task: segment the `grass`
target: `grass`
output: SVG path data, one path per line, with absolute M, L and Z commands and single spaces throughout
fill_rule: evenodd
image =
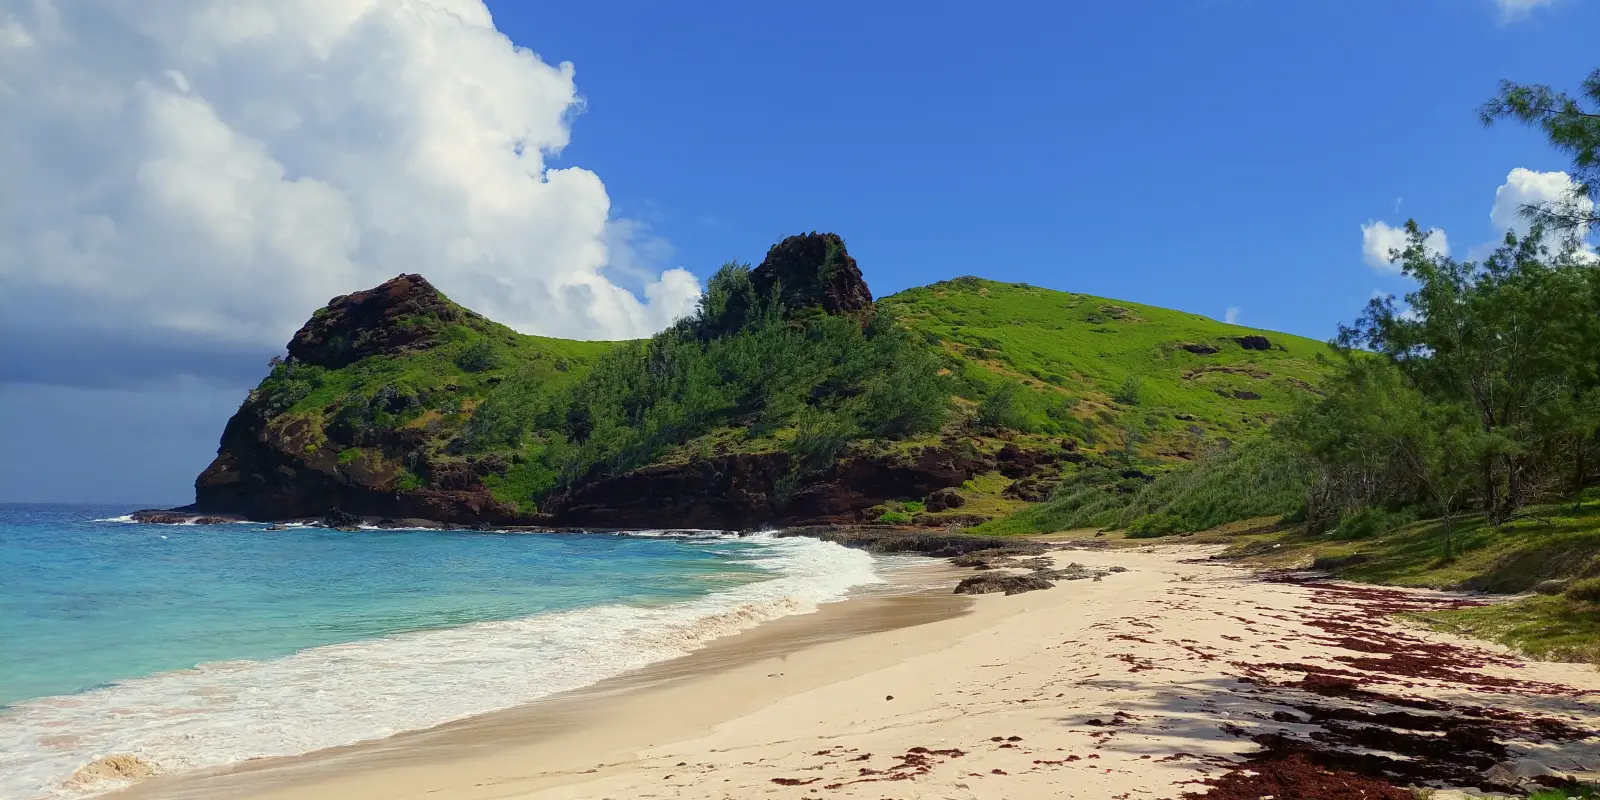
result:
M 977 532 L 997 534 L 1044 533 L 1076 528 L 1123 529 L 1132 538 L 1150 538 L 1203 530 L 1240 519 L 1289 513 L 1303 500 L 1304 486 L 1285 449 L 1264 438 L 1223 450 L 1167 470 L 1152 481 L 1125 477 L 1112 466 L 1081 470 L 1067 480 L 1047 501 L 1024 509 L 1009 517 L 984 524 Z
M 967 277 L 904 291 L 878 301 L 895 312 L 902 323 L 937 347 L 969 397 L 1002 380 L 1016 380 L 1035 398 L 1035 408 L 1044 409 L 1051 400 L 1071 404 L 1070 413 L 1097 438 L 1119 443 L 1128 429 L 1137 432 L 1142 456 L 1178 461 L 1221 439 L 1249 438 L 1263 430 L 1266 423 L 1288 411 L 1297 395 L 1305 393 L 1324 374 L 1317 358 L 1328 346 L 1314 340 L 1226 324 L 1195 314 L 1085 295 Z M 1250 335 L 1267 337 L 1271 350 L 1246 350 L 1236 339 Z M 1184 345 L 1216 349 L 1213 353 L 1191 353 Z
M 1408 615 L 1438 630 L 1500 642 L 1536 659 L 1600 664 L 1600 606 L 1559 596 L 1551 597 L 1537 596 L 1528 599 L 1473 608 Z
M 1600 787 L 1593 785 L 1583 785 L 1572 789 L 1545 789 L 1534 792 L 1528 796 L 1527 800 L 1593 800 L 1600 797 Z
M 1481 517 L 1457 521 L 1449 537 L 1441 520 L 1429 520 L 1407 524 L 1361 540 L 1340 540 L 1334 535 L 1307 535 L 1302 527 L 1250 535 L 1201 534 L 1192 541 L 1225 541 L 1232 545 L 1228 552 L 1245 563 L 1268 568 L 1325 568 L 1339 578 L 1375 584 L 1507 594 L 1527 592 L 1545 580 L 1566 579 L 1578 587 L 1569 594 L 1527 597 L 1480 607 L 1414 615 L 1415 619 L 1437 629 L 1497 641 L 1534 658 L 1600 663 L 1600 605 L 1588 594 L 1586 577 L 1600 575 L 1600 500 L 1592 491 L 1580 502 L 1531 507 L 1523 517 L 1496 529 L 1485 524 Z
M 956 431 L 990 453 L 1009 442 L 1031 449 L 1058 448 L 1068 439 L 1095 464 L 1118 458 L 1155 474 L 1189 463 L 1205 452 L 1257 436 L 1320 377 L 1322 342 L 1220 323 L 1199 315 L 1018 284 L 961 277 L 879 299 L 937 358 L 954 386 L 957 417 L 997 405 L 991 397 L 1003 385 L 1016 390 L 1015 408 L 1001 409 L 1016 429 Z M 399 492 L 427 486 L 427 473 L 416 468 L 417 441 L 428 465 L 497 454 L 511 466 L 483 479 L 495 498 L 527 512 L 557 478 L 539 463 L 546 448 L 569 445 L 526 421 L 538 418 L 545 400 L 565 393 L 620 343 L 575 341 L 524 335 L 452 304 L 460 313 L 447 320 L 423 313 L 395 322 L 403 327 L 427 329 L 428 335 L 405 352 L 372 356 L 339 369 L 279 364 L 255 391 L 273 417 L 268 429 L 311 459 L 398 475 L 394 486 Z M 1011 479 L 989 473 L 960 491 L 967 504 L 929 517 L 994 518 L 994 532 L 1036 532 L 1083 520 L 1049 511 L 1017 517 L 1035 504 L 1002 496 Z M 656 463 L 700 460 L 716 454 L 768 452 L 788 447 L 797 433 L 793 425 L 769 430 L 733 425 L 699 432 L 661 451 Z M 938 433 L 902 440 L 868 440 L 852 445 L 862 453 L 881 453 L 933 444 Z M 1272 344 L 1267 350 L 1244 349 L 1238 338 L 1264 335 Z M 1153 493 L 1136 493 L 1152 514 L 1164 506 Z M 1065 467 L 1046 478 L 1071 477 L 1079 467 Z M 914 517 L 927 512 L 893 509 L 884 512 Z

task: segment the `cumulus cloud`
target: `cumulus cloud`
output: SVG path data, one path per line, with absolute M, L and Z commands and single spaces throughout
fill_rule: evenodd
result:
M 580 167 L 550 168 L 545 159 L 568 144 L 570 118 L 582 108 L 571 64 L 550 65 L 498 32 L 482 0 L 112 0 L 90 4 L 34 0 L 0 18 L 0 169 L 8 183 L 0 217 L 0 335 L 103 339 L 260 351 L 279 348 L 312 311 L 335 295 L 369 287 L 402 272 L 421 272 L 454 299 L 525 332 L 586 339 L 645 336 L 692 309 L 701 287 L 687 270 L 661 268 L 671 251 L 641 227 L 614 218 L 600 177 Z
M 1558 0 L 1495 0 L 1500 12 L 1500 18 L 1502 22 L 1514 22 L 1525 18 L 1539 8 L 1554 5 Z
M 1241 310 L 1237 307 L 1230 307 L 1226 309 L 1224 316 L 1224 322 L 1231 324 L 1236 324 L 1239 322 Z
M 1405 249 L 1406 243 L 1406 233 L 1403 226 L 1393 226 L 1383 221 L 1370 221 L 1361 226 L 1363 258 L 1368 265 L 1383 272 L 1398 274 L 1401 268 L 1399 262 L 1390 256 L 1393 251 Z M 1440 229 L 1433 229 L 1428 232 L 1425 242 L 1426 247 L 1435 254 L 1449 255 L 1449 244 L 1445 232 Z
M 1498 232 L 1513 231 L 1520 238 L 1528 234 L 1532 224 L 1521 213 L 1524 206 L 1566 202 L 1572 195 L 1573 179 L 1565 172 L 1538 172 L 1519 167 L 1512 170 L 1503 184 L 1497 188 L 1490 214 L 1491 223 Z M 1579 201 L 1581 211 L 1593 210 L 1592 201 L 1585 197 Z M 1581 238 L 1586 238 L 1588 231 L 1584 228 L 1574 232 Z

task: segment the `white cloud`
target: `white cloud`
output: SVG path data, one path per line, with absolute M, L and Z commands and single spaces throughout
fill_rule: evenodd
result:
M 663 244 L 629 222 L 611 218 L 609 196 L 597 175 L 579 167 L 548 169 L 544 159 L 568 144 L 570 115 L 581 110 L 572 64 L 548 65 L 498 32 L 482 0 L 111 0 L 88 4 L 35 0 L 0 18 L 0 171 L 6 178 L 6 202 L 0 204 L 0 317 L 19 328 L 109 331 L 120 337 L 180 338 L 246 347 L 281 346 L 312 311 L 335 295 L 371 286 L 402 272 L 421 272 L 457 301 L 527 332 L 587 339 L 648 335 L 692 308 L 701 287 L 684 269 L 660 271 Z
M 1368 265 L 1381 271 L 1396 274 L 1400 273 L 1400 264 L 1391 258 L 1391 252 L 1404 249 L 1406 245 L 1406 233 L 1403 227 L 1392 226 L 1383 221 L 1370 221 L 1361 226 L 1363 257 Z M 1429 231 L 1425 240 L 1428 249 L 1438 255 L 1449 255 L 1449 244 L 1445 231 L 1436 228 Z
M 1532 224 L 1520 213 L 1524 206 L 1565 201 L 1571 197 L 1573 182 L 1566 172 L 1537 172 L 1520 167 L 1512 170 L 1503 184 L 1496 189 L 1495 199 L 1490 214 L 1491 225 L 1501 234 L 1508 230 L 1514 231 L 1519 238 L 1528 234 Z M 1585 197 L 1579 202 L 1584 210 L 1593 209 L 1592 201 Z M 1581 229 L 1575 233 L 1581 238 L 1586 237 L 1587 229 Z
M 1230 307 L 1225 310 L 1224 321 L 1228 324 L 1236 324 L 1239 322 L 1241 310 L 1237 307 Z
M 1505 23 L 1514 22 L 1526 17 L 1539 8 L 1554 5 L 1558 0 L 1495 0 L 1500 12 L 1500 20 Z

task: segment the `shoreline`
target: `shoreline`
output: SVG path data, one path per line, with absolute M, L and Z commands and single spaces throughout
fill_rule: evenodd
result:
M 665 797 L 800 797 L 1173 798 L 1205 790 L 1225 800 L 1301 790 L 1306 798 L 1399 797 L 1392 785 L 1509 787 L 1600 773 L 1600 677 L 1590 666 L 1525 662 L 1492 645 L 1406 628 L 1390 620 L 1395 611 L 1474 602 L 1461 596 L 1260 575 L 1206 560 L 1207 547 L 1157 546 L 1132 551 L 1057 550 L 1054 558 L 1131 571 L 1014 596 L 891 598 L 854 598 L 719 640 L 693 654 L 576 694 L 393 738 L 204 774 L 157 778 L 110 796 L 125 800 L 203 797 L 310 800 L 447 797 L 469 800 Z M 945 581 L 973 573 L 942 567 Z
M 953 594 L 950 587 L 973 571 L 931 558 L 924 563 L 892 566 L 888 585 L 867 586 L 844 600 L 823 604 L 814 612 L 781 617 L 715 640 L 686 655 L 518 706 L 475 715 L 436 726 L 293 756 L 254 759 L 225 766 L 150 778 L 99 796 L 119 800 L 163 800 L 259 797 L 301 797 L 330 781 L 341 785 L 347 773 L 361 783 L 363 776 L 420 763 L 437 766 L 506 749 L 505 740 L 515 740 L 515 747 L 559 748 L 576 752 L 629 746 L 631 740 L 617 736 L 626 727 L 638 746 L 650 746 L 644 739 L 672 738 L 712 724 L 732 707 L 722 696 L 708 717 L 677 713 L 672 721 L 650 720 L 654 727 L 637 725 L 631 711 L 733 671 L 771 662 L 784 663 L 793 653 L 821 645 L 958 618 L 972 613 L 975 599 Z M 740 699 L 759 702 L 766 687 L 745 686 Z M 353 790 L 340 786 L 328 797 L 344 797 Z

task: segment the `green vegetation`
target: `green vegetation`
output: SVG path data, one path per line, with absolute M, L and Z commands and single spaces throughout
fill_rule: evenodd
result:
M 1225 442 L 1258 436 L 1272 420 L 1285 416 L 1326 371 L 1316 360 L 1328 345 L 1299 337 L 1229 325 L 1194 314 L 1030 286 L 963 277 L 901 292 L 878 301 L 934 349 L 960 400 L 977 406 L 975 425 L 980 429 L 1006 429 L 1039 435 L 1068 437 L 1083 445 L 1137 443 L 1135 458 L 1158 470 Z M 1247 349 L 1241 339 L 1260 336 L 1267 349 Z
M 1151 481 L 1104 466 L 1090 466 L 1073 474 L 1044 502 L 978 527 L 975 532 L 1003 534 L 1045 532 L 1086 528 L 1125 529 L 1129 538 L 1148 538 L 1207 529 L 1239 519 L 1290 513 L 1304 500 L 1305 482 L 1288 449 L 1277 441 L 1263 438 L 1220 450 L 1169 471 Z
M 746 265 L 731 263 L 714 275 L 697 313 L 647 341 L 624 345 L 607 354 L 567 393 L 552 396 L 546 405 L 520 418 L 523 426 L 504 427 L 498 435 L 516 437 L 535 427 L 571 445 L 543 449 L 541 461 L 564 485 L 601 475 L 616 475 L 652 462 L 684 442 L 732 424 L 747 429 L 750 439 L 775 438 L 780 431 L 794 431 L 785 446 L 801 471 L 825 470 L 850 442 L 865 439 L 902 439 L 939 429 L 948 411 L 949 395 L 932 356 L 883 310 L 862 320 L 854 316 L 796 312 L 775 297 L 757 297 Z

